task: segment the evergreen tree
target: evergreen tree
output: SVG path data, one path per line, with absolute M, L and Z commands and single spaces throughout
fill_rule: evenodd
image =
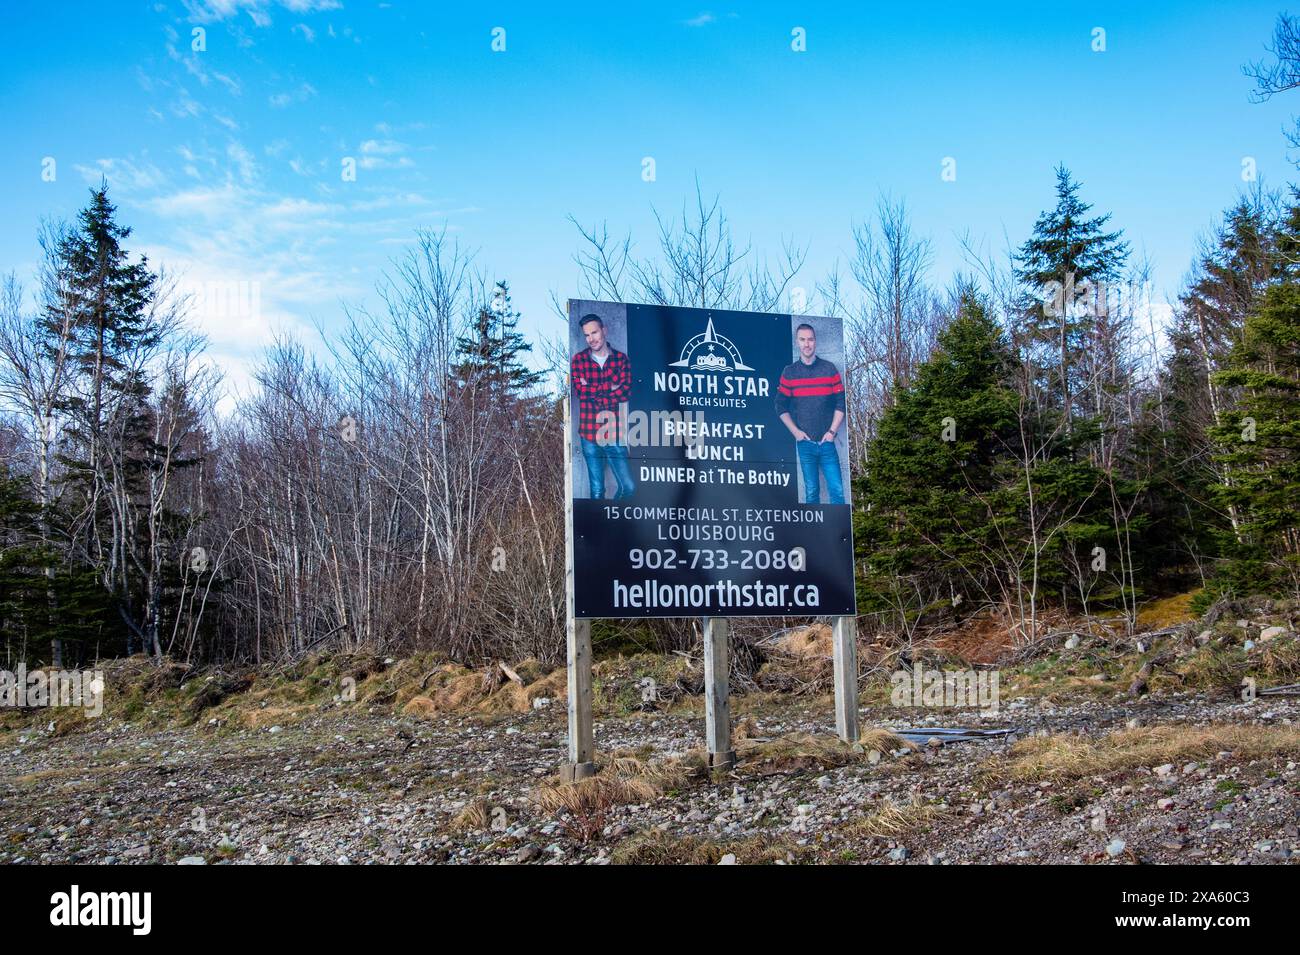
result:
M 457 338 L 457 353 L 460 358 L 454 369 L 456 377 L 463 387 L 499 400 L 524 397 L 544 378 L 543 373 L 531 370 L 522 360 L 533 348 L 517 327 L 521 314 L 514 309 L 506 281 L 496 283 L 491 301 L 480 306 L 475 316 L 471 335 Z
M 1221 423 L 1209 431 L 1219 448 L 1218 460 L 1225 466 L 1225 480 L 1215 488 L 1220 501 L 1238 515 L 1235 531 L 1226 545 L 1229 558 L 1218 586 L 1238 593 L 1278 591 L 1284 588 L 1300 594 L 1300 516 L 1296 513 L 1300 495 L 1300 338 L 1300 284 L 1289 282 L 1273 286 L 1265 294 L 1261 307 L 1247 319 L 1240 343 L 1233 349 L 1226 369 L 1214 375 L 1214 383 L 1237 389 L 1240 396 L 1234 407 L 1221 415 Z
M 72 370 L 70 387 L 59 408 L 68 416 L 59 459 L 68 470 L 67 486 L 77 499 L 67 509 L 79 517 L 68 529 L 74 565 L 78 559 L 98 569 L 103 587 L 113 594 L 118 606 L 116 633 L 126 626 L 126 649 L 132 649 L 135 613 L 133 605 L 138 596 L 133 575 L 140 568 L 132 503 L 145 491 L 149 440 L 149 383 L 143 356 L 157 345 L 161 334 L 150 313 L 157 291 L 157 278 L 143 257 L 133 263 L 123 243 L 132 230 L 119 224 L 103 183 L 79 215 L 79 226 L 64 237 L 57 248 L 58 297 L 48 305 L 45 320 L 52 337 L 68 321 L 71 328 L 68 357 Z
M 1032 236 L 1021 245 L 1016 264 L 1016 276 L 1025 293 L 1017 344 L 1033 367 L 1045 412 L 1057 412 L 1064 421 L 1066 433 L 1072 433 L 1085 383 L 1080 380 L 1081 357 L 1093 343 L 1098 310 L 1106 305 L 1106 285 L 1120 277 L 1130 249 L 1119 231 L 1106 231 L 1109 214 L 1088 218 L 1092 207 L 1078 196 L 1080 185 L 1062 165 L 1056 169 L 1056 206 L 1037 217 Z
M 1237 520 L 1236 507 L 1215 490 L 1226 480 L 1226 467 L 1210 435 L 1238 399 L 1237 389 L 1218 377 L 1241 341 L 1247 318 L 1259 308 L 1269 287 L 1286 278 L 1288 232 L 1283 229 L 1276 196 L 1258 188 L 1240 197 L 1224 214 L 1222 221 L 1199 253 L 1188 288 L 1182 295 L 1169 332 L 1170 347 L 1146 423 L 1134 436 L 1152 477 L 1150 545 L 1143 550 L 1143 557 L 1169 569 L 1192 567 L 1203 582 L 1209 575 L 1207 563 L 1221 557 L 1221 544 L 1235 539 L 1230 526 Z M 1213 588 L 1198 600 L 1198 606 L 1213 598 Z
M 920 609 L 947 606 L 962 595 L 998 593 L 997 569 L 988 552 L 999 547 L 997 537 L 1018 520 L 1013 507 L 1005 506 L 1005 488 L 1014 478 L 1014 467 L 1009 451 L 1017 426 L 1017 395 L 1010 386 L 1016 363 L 1003 334 L 974 294 L 964 294 L 955 320 L 939 336 L 935 352 L 918 370 L 912 385 L 898 393 L 879 423 L 877 436 L 869 451 L 865 476 L 858 482 L 855 538 L 857 549 L 868 570 L 862 592 L 865 611 L 885 609 L 920 596 Z
M 1280 246 L 1283 238 L 1275 210 L 1275 198 L 1259 189 L 1242 197 L 1227 210 L 1209 245 L 1201 253 L 1195 265 L 1192 282 L 1180 299 L 1180 310 L 1173 333 L 1177 346 L 1202 353 L 1202 364 L 1223 362 L 1239 339 L 1247 316 L 1256 310 L 1267 287 L 1283 276 L 1284 267 Z
M 77 648 L 94 645 L 109 609 L 106 595 L 93 568 L 60 566 L 59 554 L 40 541 L 39 504 L 28 496 L 26 482 L 0 466 L 0 630 L 7 652 L 18 659 L 40 662 L 47 647 L 51 649 L 50 663 L 59 668 L 74 661 L 54 658 L 65 647 L 71 648 L 70 656 L 85 657 Z M 51 568 L 56 571 L 53 576 L 46 575 Z M 58 610 L 51 614 L 51 604 Z

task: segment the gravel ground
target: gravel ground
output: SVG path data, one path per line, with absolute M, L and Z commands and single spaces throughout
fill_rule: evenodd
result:
M 760 850 L 777 862 L 990 863 L 1274 863 L 1300 860 L 1300 751 L 1251 760 L 1228 751 L 1176 765 L 1144 766 L 1063 781 L 1017 780 L 1001 769 L 1016 739 L 1046 733 L 1099 737 L 1133 726 L 1233 724 L 1272 726 L 1297 724 L 1300 700 L 1263 698 L 1247 703 L 1190 695 L 1060 707 L 1015 699 L 993 719 L 969 713 L 867 708 L 864 727 L 973 726 L 1014 728 L 1011 739 L 929 745 L 843 766 L 742 764 L 727 776 L 699 779 L 640 805 L 614 805 L 581 827 L 565 814 L 546 814 L 531 797 L 564 757 L 564 712 L 554 706 L 520 716 L 417 719 L 370 712 L 359 704 L 334 704 L 294 724 L 247 729 L 207 724 L 153 731 L 106 716 L 64 736 L 34 725 L 0 734 L 0 863 L 604 863 L 639 857 L 631 849 L 651 837 L 684 859 L 687 846 L 709 846 L 724 862 Z M 596 740 L 603 751 L 638 750 L 660 759 L 701 745 L 702 719 L 681 710 L 600 721 Z M 766 701 L 753 710 L 741 699 L 736 706 L 752 719 L 751 737 L 832 732 L 830 701 Z M 861 822 L 891 806 L 902 807 L 909 824 L 881 830 Z M 479 799 L 488 824 L 468 829 L 452 821 Z

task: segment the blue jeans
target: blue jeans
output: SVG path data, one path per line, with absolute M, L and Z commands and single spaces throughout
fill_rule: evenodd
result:
M 629 498 L 635 490 L 635 485 L 629 464 L 627 445 L 615 444 L 602 445 L 585 438 L 581 438 L 582 453 L 586 462 L 591 499 L 605 499 L 605 467 L 607 463 L 613 473 L 618 489 L 615 499 Z
M 805 488 L 805 504 L 820 504 L 820 485 L 819 474 L 824 475 L 830 504 L 844 504 L 844 492 L 839 460 L 834 442 L 809 441 L 798 441 L 796 445 Z

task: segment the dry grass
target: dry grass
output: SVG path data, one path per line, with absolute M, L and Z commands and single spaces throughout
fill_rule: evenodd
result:
M 1198 590 L 1167 598 L 1159 599 L 1146 603 L 1139 609 L 1136 619 L 1136 628 L 1138 632 L 1160 630 L 1195 619 L 1196 615 L 1191 609 L 1191 603 L 1199 592 Z
M 1245 759 L 1300 754 L 1300 728 L 1285 726 L 1214 725 L 1201 727 L 1164 726 L 1140 728 L 1113 733 L 1095 740 L 1076 736 L 1032 737 L 1014 745 L 1003 771 L 1012 778 L 1031 781 L 1076 779 L 1142 767 L 1207 758 L 1225 750 Z
M 595 776 L 573 782 L 551 781 L 539 787 L 533 794 L 533 802 L 544 812 L 550 814 L 566 812 L 573 816 L 589 816 L 603 812 L 614 806 L 649 802 L 666 793 L 683 788 L 696 770 L 687 758 L 650 762 L 630 753 L 617 752 L 601 763 Z
M 867 754 L 872 750 L 879 751 L 882 755 L 901 749 L 916 749 L 914 745 L 889 730 L 881 728 L 872 728 L 861 732 L 859 738 L 859 744 Z
M 450 824 L 450 830 L 456 833 L 486 829 L 490 822 L 490 806 L 484 799 L 476 799 L 472 801 L 453 818 Z
M 1182 687 L 1198 689 L 1232 690 L 1238 687 L 1247 671 L 1246 655 L 1240 647 L 1223 647 L 1212 644 L 1198 649 L 1176 662 L 1171 673 L 1156 672 L 1151 685 L 1159 689 Z
M 771 649 L 798 658 L 820 658 L 831 659 L 833 655 L 833 642 L 831 626 L 823 624 L 794 628 L 771 642 Z
M 653 782 L 645 779 L 620 779 L 600 774 L 571 783 L 562 782 L 542 785 L 534 795 L 534 800 L 542 811 L 551 814 L 566 812 L 576 816 L 601 812 L 618 805 L 647 803 L 663 793 Z
M 833 682 L 833 631 L 826 623 L 795 628 L 764 644 L 766 658 L 753 677 L 755 688 L 764 692 L 785 695 L 814 696 L 829 692 Z
M 621 865 L 716 865 L 727 854 L 735 855 L 737 864 L 768 864 L 796 861 L 805 850 L 785 841 L 764 837 L 757 837 L 729 842 L 716 842 L 706 838 L 691 836 L 674 836 L 656 827 L 648 831 L 631 837 L 618 845 L 612 853 L 611 863 Z
M 1283 636 L 1257 645 L 1251 653 L 1251 672 L 1256 676 L 1260 689 L 1270 686 L 1300 681 L 1300 640 Z
M 864 732 L 858 743 L 847 743 L 836 737 L 792 734 L 768 740 L 752 739 L 740 739 L 735 742 L 738 759 L 746 767 L 767 773 L 832 769 L 864 761 L 872 749 L 884 753 L 902 748 L 913 748 L 901 738 L 888 730 L 875 729 Z
M 270 706 L 245 709 L 239 711 L 240 722 L 247 728 L 254 729 L 274 725 L 288 725 L 298 722 L 314 710 L 315 706 Z
M 922 803 L 918 801 L 900 806 L 886 799 L 880 808 L 865 817 L 850 824 L 845 831 L 845 835 L 851 838 L 896 838 L 926 828 L 935 822 L 952 814 L 950 809 L 936 805 Z
M 522 686 L 505 678 L 494 665 L 473 671 L 458 665 L 444 663 L 421 675 L 408 674 L 408 679 L 390 689 L 394 704 L 403 714 L 429 718 L 442 714 L 472 712 L 489 714 L 526 713 L 532 710 L 536 698 L 543 697 L 562 702 L 567 692 L 565 670 L 559 669 L 543 675 L 536 661 L 526 660 L 513 668 L 526 682 Z

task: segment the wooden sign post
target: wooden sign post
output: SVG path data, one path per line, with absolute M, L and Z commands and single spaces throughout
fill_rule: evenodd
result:
M 566 381 L 566 395 L 563 403 L 564 419 L 566 536 L 565 551 L 567 675 L 568 761 L 561 768 L 561 778 L 571 782 L 593 775 L 595 771 L 592 699 L 592 673 L 591 620 L 576 618 L 574 567 L 574 546 L 572 530 L 573 488 L 570 384 Z
M 706 743 L 710 769 L 730 769 L 735 765 L 736 755 L 731 743 L 731 730 L 729 704 L 729 622 L 727 618 L 701 618 L 703 637 Z
M 857 743 L 859 736 L 859 704 L 858 681 L 859 677 L 856 642 L 856 618 L 852 616 L 836 616 L 833 620 L 833 676 L 837 735 L 846 742 Z

